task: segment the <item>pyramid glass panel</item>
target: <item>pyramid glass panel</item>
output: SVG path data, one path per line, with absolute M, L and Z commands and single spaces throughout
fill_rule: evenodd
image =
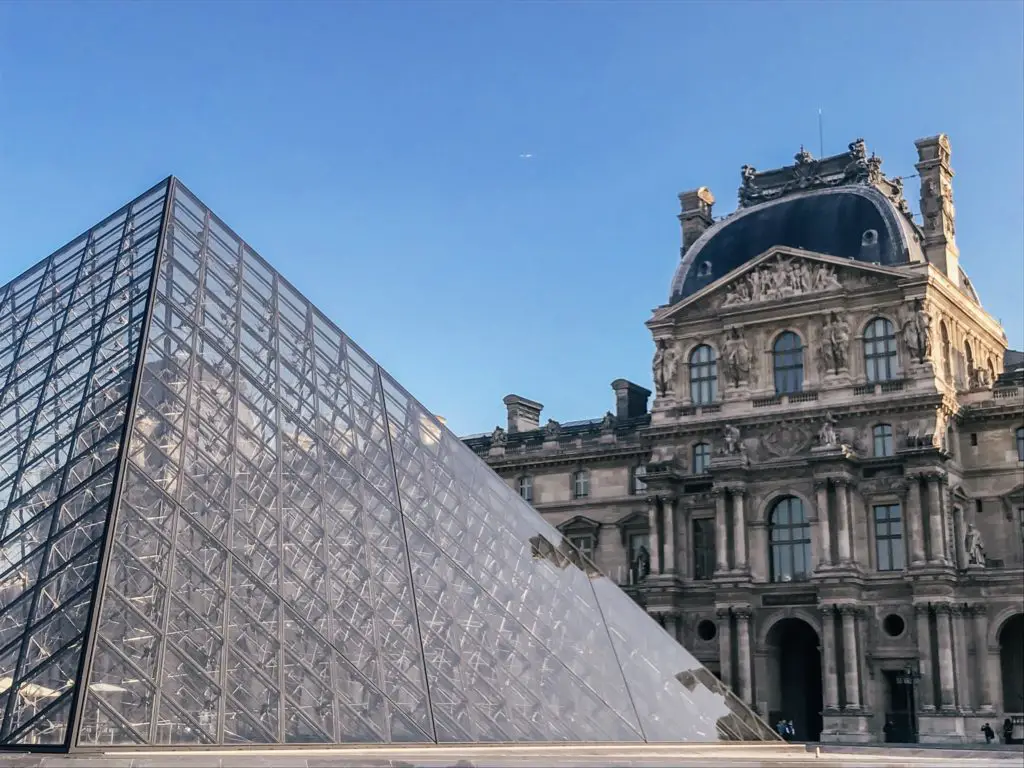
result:
M 434 417 L 173 178 L 0 290 L 0 708 L 0 745 L 128 746 L 303 745 L 415 742 L 701 741 L 778 738 Z
M 69 734 L 69 716 L 77 685 L 115 482 L 143 329 L 168 185 L 164 182 L 0 290 L 0 745 L 63 745 Z

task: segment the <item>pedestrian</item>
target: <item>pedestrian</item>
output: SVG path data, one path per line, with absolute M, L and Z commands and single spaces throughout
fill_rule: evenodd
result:
M 987 721 L 981 729 L 981 731 L 984 735 L 986 739 L 986 744 L 991 744 L 995 737 L 995 733 Z
M 1004 721 L 1002 727 L 1003 738 L 1005 744 L 1012 744 L 1013 742 L 1012 736 L 1013 730 L 1013 722 L 1008 716 Z

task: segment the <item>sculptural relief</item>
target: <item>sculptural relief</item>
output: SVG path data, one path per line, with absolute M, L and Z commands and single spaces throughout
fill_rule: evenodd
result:
M 761 436 L 759 441 L 760 451 L 766 458 L 786 458 L 802 452 L 808 448 L 812 438 L 812 431 L 803 425 L 792 422 L 781 422 Z
M 922 363 L 930 358 L 932 345 L 931 331 L 932 323 L 931 318 L 924 303 L 921 299 L 916 299 L 912 310 L 902 312 L 901 329 L 904 341 L 912 357 L 918 362 Z
M 832 266 L 827 264 L 810 264 L 804 259 L 786 259 L 780 255 L 777 259 L 766 263 L 751 271 L 737 280 L 728 290 L 722 303 L 723 307 L 783 299 L 806 294 L 827 292 L 841 289 L 841 285 Z
M 652 365 L 652 370 L 656 394 L 658 398 L 670 396 L 673 390 L 678 366 L 678 354 L 675 348 L 669 345 L 667 341 L 663 339 L 658 341 Z
M 738 329 L 733 328 L 722 342 L 722 368 L 727 380 L 735 387 L 749 380 L 751 368 L 751 354 L 748 345 Z

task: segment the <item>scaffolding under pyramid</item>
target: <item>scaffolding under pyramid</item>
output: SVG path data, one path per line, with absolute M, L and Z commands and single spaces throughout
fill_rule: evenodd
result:
M 694 741 L 776 739 L 765 725 L 396 382 L 172 177 L 0 289 L 0 746 L 57 748 L 425 742 Z

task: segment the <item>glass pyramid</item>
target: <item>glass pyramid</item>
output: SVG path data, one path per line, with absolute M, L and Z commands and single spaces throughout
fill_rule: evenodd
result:
M 168 179 L 0 290 L 0 746 L 56 748 L 428 742 L 775 740 L 774 734 L 440 423 L 175 179 Z

